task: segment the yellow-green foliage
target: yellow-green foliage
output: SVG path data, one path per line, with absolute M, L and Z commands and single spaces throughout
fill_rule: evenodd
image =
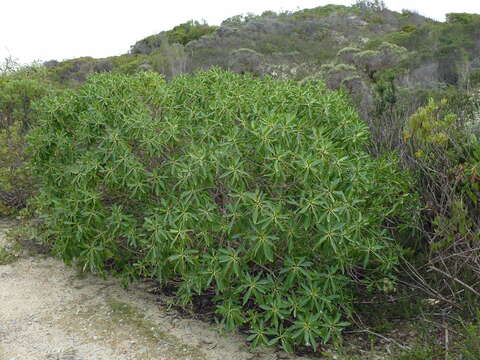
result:
M 108 58 L 112 63 L 115 70 L 122 73 L 129 74 L 133 74 L 137 72 L 141 68 L 142 64 L 147 63 L 147 56 L 143 54 L 127 54 L 119 56 L 113 57 Z
M 32 120 L 31 115 L 31 107 L 32 101 L 43 96 L 46 92 L 46 87 L 39 80 L 30 78 L 27 72 L 24 76 L 18 77 L 18 74 L 0 77 L 0 128 L 3 128 L 12 124 L 17 121 L 20 121 L 25 128 L 31 125 Z
M 408 119 L 404 132 L 404 139 L 415 143 L 416 151 L 415 153 L 417 157 L 422 157 L 426 156 L 426 148 L 430 146 L 437 146 L 446 147 L 449 141 L 451 131 L 453 131 L 457 118 L 454 114 L 450 113 L 445 114 L 444 108 L 447 104 L 446 100 L 442 100 L 440 103 L 436 103 L 434 99 L 431 98 L 426 106 L 420 109 Z
M 359 48 L 355 47 L 347 47 L 342 49 L 337 53 L 337 57 L 347 63 L 353 63 L 353 57 L 358 53 L 362 51 Z
M 171 44 L 178 43 L 184 45 L 188 44 L 191 41 L 196 40 L 205 35 L 208 35 L 216 31 L 218 27 L 209 25 L 205 22 L 191 20 L 187 22 L 182 24 L 181 24 L 166 32 L 168 39 Z
M 188 43 L 214 33 L 218 27 L 209 25 L 205 22 L 200 22 L 192 20 L 179 25 L 168 31 L 165 31 L 158 34 L 152 35 L 139 41 L 131 47 L 131 52 L 134 54 L 150 54 L 161 46 L 166 39 L 171 44 L 178 44 L 181 46 L 187 45 Z
M 428 212 L 428 218 L 431 226 L 429 235 L 431 254 L 430 265 L 441 267 L 444 273 L 451 274 L 441 281 L 457 278 L 472 289 L 476 286 L 475 279 L 478 273 L 478 245 L 480 230 L 478 199 L 480 195 L 480 145 L 474 134 L 466 126 L 469 120 L 455 115 L 450 111 L 454 107 L 445 100 L 437 102 L 430 98 L 430 102 L 409 118 L 404 129 L 404 139 L 411 153 L 415 158 L 414 166 L 418 172 L 421 189 Z M 458 287 L 459 282 L 455 282 L 451 287 Z
M 407 25 L 403 27 L 402 26 L 402 31 L 408 33 L 415 31 L 418 28 L 415 26 L 411 25 Z

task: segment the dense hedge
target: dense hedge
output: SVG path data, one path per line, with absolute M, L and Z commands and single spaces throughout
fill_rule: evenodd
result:
M 351 314 L 355 287 L 360 284 L 389 288 L 400 249 L 392 237 L 401 224 L 412 223 L 417 205 L 407 176 L 399 171 L 393 158 L 372 159 L 365 151 L 369 141 L 367 129 L 342 93 L 330 91 L 314 82 L 298 83 L 242 76 L 214 69 L 191 76 L 179 76 L 167 84 L 160 76 L 148 72 L 135 75 L 102 74 L 91 77 L 81 89 L 43 100 L 39 108 L 41 122 L 30 138 L 33 155 L 32 166 L 41 183 L 37 203 L 44 220 L 45 238 L 65 261 L 77 261 L 86 269 L 99 272 L 113 269 L 130 278 L 141 276 L 154 277 L 164 284 L 176 281 L 179 299 L 188 304 L 196 294 L 211 295 L 220 319 L 227 328 L 249 326 L 253 345 L 278 343 L 288 350 L 297 344 L 315 345 L 338 337 Z

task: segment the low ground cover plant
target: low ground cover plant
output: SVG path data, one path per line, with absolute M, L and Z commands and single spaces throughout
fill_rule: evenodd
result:
M 43 223 L 45 241 L 67 262 L 76 262 L 86 270 L 101 272 L 113 270 L 127 278 L 152 277 L 164 284 L 176 283 L 178 299 L 188 305 L 196 295 L 207 295 L 215 305 L 219 321 L 228 329 L 243 327 L 249 330 L 252 345 L 277 344 L 290 351 L 297 345 L 317 347 L 319 343 L 337 340 L 351 317 L 356 286 L 387 290 L 394 288 L 394 271 L 402 251 L 395 237 L 406 236 L 416 217 L 417 200 L 408 174 L 400 171 L 395 156 L 372 158 L 367 152 L 369 137 L 367 129 L 343 93 L 330 91 L 316 81 L 300 83 L 239 75 L 214 69 L 207 72 L 179 76 L 167 83 L 157 74 L 146 72 L 131 76 L 112 73 L 92 76 L 82 88 L 45 99 L 38 105 L 38 127 L 28 136 L 32 153 L 31 166 L 40 183 L 35 203 Z

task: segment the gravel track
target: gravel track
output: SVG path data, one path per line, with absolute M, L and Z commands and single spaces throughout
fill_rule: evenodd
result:
M 175 311 L 159 304 L 159 298 L 145 291 L 153 285 L 146 283 L 138 283 L 125 290 L 116 279 L 104 279 L 91 275 L 81 275 L 74 269 L 53 258 L 39 255 L 23 255 L 9 264 L 0 265 L 0 360 L 32 360 L 51 359 L 74 360 L 122 360 L 126 359 L 185 360 L 242 360 L 257 359 L 261 360 L 302 359 L 287 354 L 270 350 L 252 352 L 245 344 L 245 338 L 236 334 L 221 334 L 204 322 L 183 318 Z M 6 232 L 10 224 L 0 220 L 0 248 L 9 248 Z

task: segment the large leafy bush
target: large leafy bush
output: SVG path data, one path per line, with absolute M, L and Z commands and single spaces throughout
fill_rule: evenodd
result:
M 188 304 L 196 295 L 208 295 L 216 305 L 216 313 L 227 328 L 249 326 L 253 345 L 278 343 L 288 350 L 297 344 L 316 345 L 338 336 L 352 312 L 355 285 L 389 287 L 400 250 L 391 236 L 400 224 L 410 222 L 415 215 L 415 196 L 411 195 L 409 181 L 392 158 L 374 159 L 367 154 L 368 131 L 342 92 L 332 92 L 315 82 L 298 83 L 242 76 L 214 69 L 191 76 L 179 76 L 167 84 L 160 76 L 148 72 L 135 75 L 103 74 L 92 77 L 82 89 L 46 99 L 41 106 L 40 124 L 30 138 L 33 155 L 32 166 L 41 183 L 37 202 L 46 227 L 45 237 L 56 253 L 69 262 L 75 260 L 86 269 L 98 272 L 113 269 L 128 277 L 153 277 L 164 283 L 175 282 L 179 299 Z

